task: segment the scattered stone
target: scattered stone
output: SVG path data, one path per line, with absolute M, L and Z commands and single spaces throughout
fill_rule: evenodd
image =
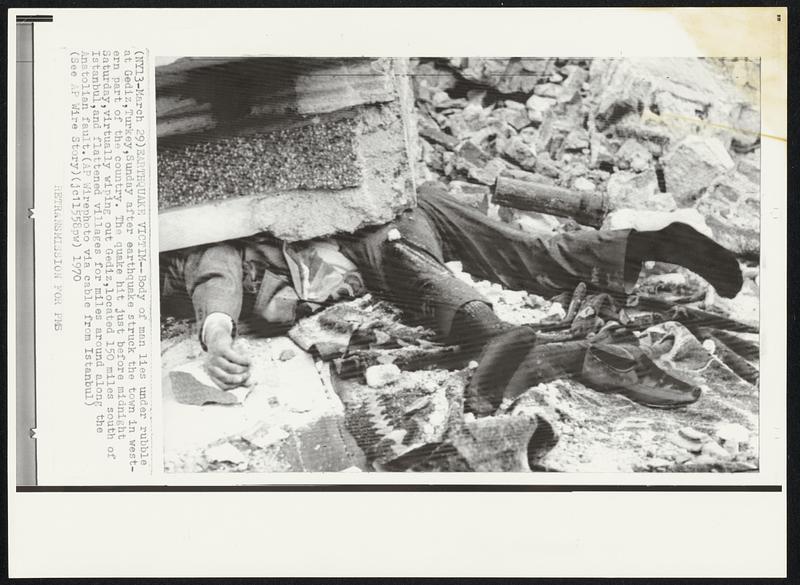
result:
M 279 356 L 279 360 L 282 361 L 287 361 L 291 359 L 296 355 L 294 351 L 290 349 L 287 349 L 280 352 Z
M 756 185 L 760 185 L 760 160 L 757 153 L 751 153 L 740 158 L 736 168 L 738 172 L 745 176 Z
M 457 79 L 454 73 L 450 70 L 432 61 L 428 61 L 417 64 L 415 68 L 412 78 L 416 98 L 426 101 L 431 101 L 434 95 L 438 92 L 443 92 L 453 88 L 457 84 Z
M 558 179 L 560 176 L 560 169 L 552 161 L 552 160 L 547 153 L 543 153 L 538 155 L 535 167 L 535 172 L 550 178 Z
M 247 462 L 246 456 L 238 449 L 229 442 L 225 442 L 205 449 L 204 453 L 207 460 L 211 463 L 231 463 L 237 465 L 243 464 Z
M 428 126 L 418 125 L 418 131 L 419 135 L 433 143 L 442 145 L 452 151 L 458 144 L 458 139 L 435 128 Z
M 242 435 L 242 439 L 258 448 L 265 449 L 281 442 L 289 436 L 289 432 L 277 425 L 262 425 L 250 432 Z
M 603 166 L 608 168 L 612 168 L 615 161 L 614 157 L 611 153 L 608 139 L 602 134 L 598 132 L 592 132 L 590 136 L 590 167 L 595 168 Z
M 528 116 L 531 122 L 537 123 L 541 123 L 544 121 L 544 117 L 548 110 L 556 103 L 556 99 L 544 97 L 534 94 L 527 100 L 526 105 Z
M 554 186 L 555 182 L 552 177 L 543 175 L 533 172 L 524 171 L 516 168 L 507 168 L 500 174 L 503 176 L 522 181 L 528 181 L 536 183 L 541 183 Z
M 707 434 L 697 430 L 691 427 L 683 427 L 678 430 L 678 432 L 681 436 L 691 441 L 696 442 L 705 442 L 711 439 Z
M 493 87 L 501 93 L 507 94 L 518 93 L 530 93 L 542 77 L 547 77 L 552 69 L 552 61 L 547 59 L 518 59 L 496 58 L 467 58 L 458 64 L 461 74 L 467 79 Z
M 741 445 L 749 443 L 751 434 L 749 430 L 743 426 L 737 423 L 722 423 L 717 426 L 715 430 L 715 434 L 725 448 L 729 452 L 735 455 L 739 452 Z
M 529 170 L 534 170 L 536 165 L 536 153 L 535 148 L 531 145 L 526 143 L 518 137 L 514 137 L 505 144 L 504 154 L 524 169 Z
M 657 180 L 654 173 L 635 173 L 631 171 L 620 171 L 611 175 L 606 187 L 612 209 L 632 208 L 665 211 L 670 211 L 676 208 L 675 200 L 670 193 L 661 193 L 658 189 Z
M 578 191 L 591 192 L 595 191 L 596 189 L 595 183 L 583 177 L 577 177 L 572 184 L 572 188 L 578 190 Z
M 395 364 L 383 364 L 368 367 L 365 374 L 366 377 L 367 385 L 374 388 L 378 388 L 396 382 L 400 377 L 400 370 Z
M 644 146 L 637 140 L 630 138 L 621 145 L 616 154 L 616 163 L 619 169 L 630 169 L 636 172 L 641 172 L 649 168 L 652 160 L 652 155 L 649 149 Z
M 560 87 L 556 97 L 558 103 L 570 103 L 579 98 L 582 87 L 588 76 L 588 72 L 581 67 L 573 66 L 571 71 L 568 77 Z
M 581 151 L 590 147 L 590 143 L 588 133 L 582 128 L 571 130 L 566 136 L 563 147 L 565 151 Z
M 704 443 L 701 450 L 702 454 L 714 459 L 729 460 L 733 456 L 730 452 L 718 444 L 716 441 L 711 440 Z
M 492 112 L 491 117 L 499 119 L 508 124 L 516 130 L 520 130 L 529 125 L 531 121 L 523 104 L 519 104 L 522 108 L 510 107 L 500 108 L 496 109 Z M 518 103 L 516 102 L 505 102 L 508 103 Z
M 664 159 L 664 174 L 668 191 L 673 194 L 679 206 L 683 207 L 693 205 L 706 190 L 713 180 L 734 167 L 733 161 L 721 141 L 717 138 L 690 135 L 685 138 L 672 149 Z
M 448 193 L 453 197 L 465 204 L 486 213 L 487 211 L 491 192 L 490 188 L 485 185 L 480 185 L 457 180 L 452 180 L 448 186 Z
M 700 453 L 702 449 L 702 442 L 698 441 L 694 441 L 686 438 L 677 433 L 670 433 L 667 437 L 672 443 L 692 453 Z
M 536 86 L 534 90 L 534 95 L 545 98 L 554 99 L 552 100 L 557 101 L 556 98 L 560 95 L 561 91 L 561 86 L 556 84 L 550 83 L 545 83 Z
M 747 148 L 753 146 L 759 141 L 761 132 L 760 123 L 760 112 L 753 105 L 743 102 L 734 107 L 730 117 L 733 130 L 732 142 L 740 148 Z

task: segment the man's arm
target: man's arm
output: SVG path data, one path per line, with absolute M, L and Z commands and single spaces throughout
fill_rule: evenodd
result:
M 221 388 L 228 389 L 245 384 L 249 377 L 249 359 L 234 349 L 233 343 L 236 333 L 236 321 L 240 315 L 242 304 L 242 260 L 239 252 L 233 245 L 222 243 L 193 251 L 186 259 L 184 275 L 187 291 L 192 301 L 200 333 L 201 344 L 208 353 L 207 368 L 210 375 Z

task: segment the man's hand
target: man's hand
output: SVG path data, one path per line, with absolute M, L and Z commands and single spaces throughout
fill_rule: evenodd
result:
M 205 339 L 207 350 L 206 368 L 210 376 L 222 389 L 227 390 L 244 385 L 248 382 L 250 375 L 250 361 L 245 355 L 233 348 L 233 340 L 231 334 L 227 329 L 210 327 L 206 332 Z

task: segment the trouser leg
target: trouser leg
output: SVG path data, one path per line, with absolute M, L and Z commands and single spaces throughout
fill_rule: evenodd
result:
M 473 287 L 455 276 L 444 264 L 441 242 L 427 215 L 419 210 L 404 212 L 393 224 L 365 230 L 351 236 L 345 235 L 339 237 L 340 248 L 359 268 L 369 289 L 380 296 L 398 305 L 411 320 L 435 330 L 441 338 L 450 342 L 480 344 L 483 339 L 503 329 L 505 325 L 494 313 L 488 300 Z M 393 228 L 402 236 L 399 240 L 389 242 L 388 235 Z
M 628 239 L 632 230 L 614 230 L 606 231 L 588 230 L 558 235 L 546 234 L 539 235 L 527 233 L 490 218 L 477 210 L 463 205 L 453 199 L 437 184 L 428 183 L 418 189 L 419 208 L 440 238 L 444 261 L 460 260 L 465 270 L 475 276 L 499 283 L 508 288 L 528 291 L 544 295 L 552 295 L 564 290 L 572 290 L 582 281 L 593 289 L 612 292 L 622 292 L 636 282 L 626 281 L 626 258 Z

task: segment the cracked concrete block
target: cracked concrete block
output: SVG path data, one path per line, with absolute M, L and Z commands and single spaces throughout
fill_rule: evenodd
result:
M 418 160 L 416 130 L 411 116 L 412 96 L 405 59 L 303 59 L 251 58 L 211 65 L 204 62 L 187 72 L 157 75 L 157 92 L 163 103 L 158 151 L 159 212 L 159 248 L 163 251 L 266 232 L 288 241 L 303 240 L 390 221 L 399 210 L 416 204 L 413 160 Z M 203 117 L 183 130 L 164 126 L 187 116 Z M 213 80 L 222 76 L 226 83 L 214 88 Z M 200 111 L 189 112 L 196 102 Z

